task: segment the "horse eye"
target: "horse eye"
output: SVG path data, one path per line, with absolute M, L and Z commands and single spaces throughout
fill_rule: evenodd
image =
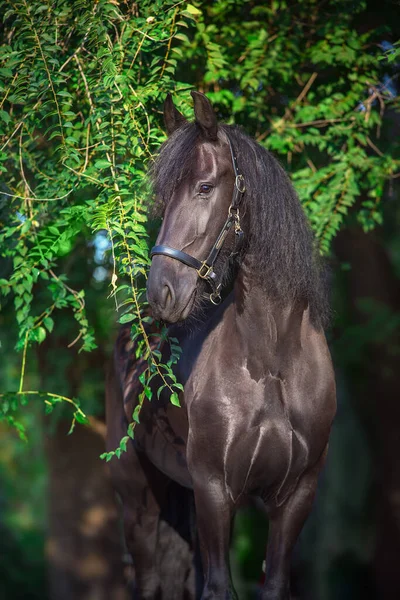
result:
M 213 187 L 212 185 L 208 184 L 202 184 L 200 187 L 200 193 L 204 194 L 208 194 L 212 191 Z

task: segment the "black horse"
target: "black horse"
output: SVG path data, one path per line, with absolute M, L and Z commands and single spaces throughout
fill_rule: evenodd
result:
M 289 179 L 275 158 L 236 127 L 219 125 L 209 100 L 203 94 L 192 92 L 196 122 L 188 124 L 168 96 L 163 110 L 169 138 L 162 148 L 152 173 L 155 190 L 164 217 L 153 254 L 146 292 L 155 317 L 170 323 L 170 334 L 178 338 L 183 351 L 177 367 L 177 377 L 184 385 L 180 409 L 170 404 L 168 394 L 144 404 L 134 442 L 121 459 L 110 462 L 114 483 L 122 498 L 126 541 L 135 566 L 137 596 L 142 599 L 195 598 L 192 562 L 194 547 L 188 493 L 193 494 L 203 576 L 201 600 L 237 598 L 231 580 L 228 554 L 232 519 L 237 508 L 250 495 L 263 499 L 270 522 L 266 559 L 266 581 L 260 597 L 265 600 L 289 600 L 290 553 L 312 506 L 319 473 L 324 463 L 335 406 L 335 382 L 331 360 L 323 330 L 328 312 L 325 289 L 309 226 Z M 107 388 L 108 445 L 111 450 L 125 433 L 141 386 L 137 379 L 145 364 L 137 359 L 126 328 L 121 331 Z M 222 294 L 228 280 L 233 281 L 233 291 Z

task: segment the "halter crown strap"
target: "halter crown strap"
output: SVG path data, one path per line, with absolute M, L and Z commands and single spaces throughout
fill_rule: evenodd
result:
M 206 280 L 212 289 L 212 293 L 207 297 L 215 304 L 219 304 L 221 299 L 220 294 L 221 284 L 218 280 L 217 276 L 213 269 L 216 260 L 228 234 L 233 224 L 235 225 L 235 233 L 241 246 L 243 236 L 243 232 L 240 227 L 239 208 L 245 189 L 245 181 L 243 176 L 240 172 L 237 163 L 237 159 L 231 142 L 227 133 L 235 180 L 231 203 L 229 209 L 227 218 L 219 234 L 205 261 L 201 261 L 181 250 L 175 249 L 165 245 L 158 245 L 153 247 L 150 254 L 151 258 L 156 255 L 163 255 L 175 259 L 192 268 L 196 269 L 199 277 Z M 232 254 L 238 253 L 237 248 Z
M 234 152 L 232 144 L 228 136 L 228 141 L 231 155 L 232 163 L 233 168 L 235 176 L 235 181 L 231 205 L 233 208 L 237 208 L 241 201 L 243 195 L 245 191 L 245 185 L 244 176 L 240 172 L 237 163 L 237 158 Z

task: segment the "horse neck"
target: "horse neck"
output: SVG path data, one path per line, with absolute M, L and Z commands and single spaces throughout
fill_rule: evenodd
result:
M 245 257 L 238 272 L 234 286 L 234 292 L 236 317 L 239 327 L 243 331 L 254 331 L 258 337 L 262 337 L 266 340 L 287 338 L 287 336 L 294 338 L 300 337 L 305 326 L 310 325 L 308 303 L 303 300 L 282 302 L 268 294 L 268 282 L 262 286 L 258 283 L 250 264 L 250 260 Z

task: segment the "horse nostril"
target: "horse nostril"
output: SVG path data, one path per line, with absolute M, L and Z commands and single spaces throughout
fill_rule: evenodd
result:
M 163 287 L 166 291 L 166 293 L 164 293 L 164 296 L 165 300 L 164 305 L 166 305 L 170 302 L 171 298 L 171 294 L 170 289 L 167 285 Z
M 167 284 L 165 284 L 162 289 L 161 298 L 161 304 L 164 309 L 173 304 L 174 300 L 174 295 L 171 287 Z

